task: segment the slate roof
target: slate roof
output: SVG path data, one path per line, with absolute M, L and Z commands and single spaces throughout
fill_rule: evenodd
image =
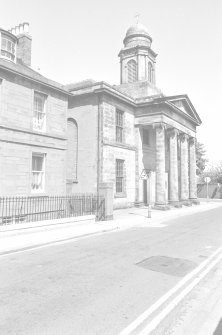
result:
M 41 83 L 51 87 L 52 88 L 58 89 L 68 93 L 68 91 L 65 86 L 59 83 L 45 77 L 36 71 L 29 67 L 23 64 L 18 63 L 14 63 L 0 58 L 0 69 L 2 69 L 10 71 L 21 75 L 30 79 Z

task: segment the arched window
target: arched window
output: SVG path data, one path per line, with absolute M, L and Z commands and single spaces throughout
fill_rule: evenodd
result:
M 129 60 L 127 64 L 128 76 L 128 81 L 129 83 L 137 81 L 137 64 L 135 60 L 130 60 L 130 62 Z
M 148 65 L 148 78 L 149 82 L 153 83 L 154 79 L 153 81 L 154 78 L 153 77 L 153 66 L 151 62 L 149 62 Z
M 67 138 L 68 136 L 67 151 L 66 173 L 66 178 L 69 179 L 73 180 L 77 180 L 77 173 L 78 145 L 78 127 L 76 121 L 73 119 L 69 118 L 67 122 Z

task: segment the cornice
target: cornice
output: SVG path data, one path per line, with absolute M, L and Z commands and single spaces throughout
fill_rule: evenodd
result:
M 128 150 L 135 151 L 137 150 L 136 147 L 128 144 L 122 143 L 112 142 L 105 140 L 102 141 L 103 145 L 109 146 L 116 147 Z
M 158 54 L 153 51 L 149 46 L 141 45 L 137 45 L 133 46 L 127 47 L 121 49 L 118 55 L 120 57 L 123 53 L 126 54 L 132 52 L 138 51 L 140 49 L 145 50 L 151 53 L 153 57 L 156 57 Z
M 173 121 L 171 122 L 175 122 L 180 125 L 184 128 L 186 128 L 193 132 L 195 132 L 191 127 L 187 126 L 186 126 L 180 122 L 173 119 L 173 118 L 163 111 L 159 111 L 161 112 L 156 112 L 148 113 L 137 116 L 135 116 L 135 120 L 138 119 L 146 117 L 159 116 L 163 116 L 171 120 Z M 166 123 L 166 124 L 168 123 L 164 121 L 161 121 L 157 123 Z M 138 126 L 138 124 L 135 125 Z

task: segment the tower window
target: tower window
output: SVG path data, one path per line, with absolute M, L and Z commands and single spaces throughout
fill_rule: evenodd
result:
M 154 79 L 153 66 L 151 62 L 149 62 L 148 65 L 148 79 L 152 84 L 154 81 Z
M 127 63 L 128 77 L 128 81 L 129 83 L 137 81 L 137 64 L 135 60 L 131 60 Z

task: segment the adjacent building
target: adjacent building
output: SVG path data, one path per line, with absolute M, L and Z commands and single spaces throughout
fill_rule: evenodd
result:
M 112 86 L 106 83 L 89 80 L 64 86 L 47 79 L 31 69 L 31 37 L 28 32 L 28 24 L 23 24 L 9 32 L 1 29 L 0 86 L 0 166 L 1 172 L 0 195 L 36 195 L 87 193 L 100 193 L 105 184 L 113 187 L 114 199 L 114 208 L 151 203 L 162 207 L 169 203 L 176 204 L 196 200 L 196 164 L 195 151 L 196 129 L 202 122 L 187 95 L 165 96 L 156 85 L 156 54 L 152 48 L 152 40 L 145 26 L 138 23 L 128 29 L 123 42 L 125 47 L 119 52 L 120 64 L 120 85 Z
M 16 195 L 65 194 L 66 190 L 64 181 L 66 173 L 65 166 L 67 143 L 67 113 L 68 95 L 63 86 L 48 79 L 31 69 L 31 45 L 32 39 L 29 33 L 28 24 L 24 23 L 10 31 L 0 30 L 0 43 L 1 47 L 0 64 L 0 176 L 0 194 L 9 196 Z

